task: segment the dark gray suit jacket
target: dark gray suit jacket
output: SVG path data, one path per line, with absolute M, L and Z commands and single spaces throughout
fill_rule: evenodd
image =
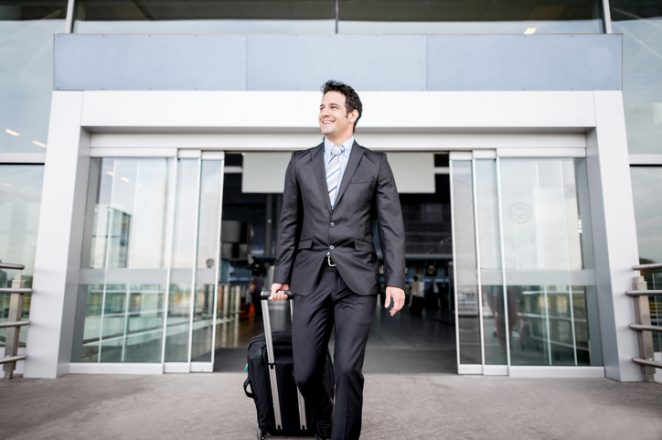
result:
M 351 290 L 360 295 L 378 294 L 379 288 L 378 261 L 373 242 L 373 220 L 377 219 L 384 264 L 385 285 L 405 288 L 405 240 L 403 222 L 399 198 L 393 176 L 385 154 L 371 151 L 354 142 L 346 168 L 337 194 L 335 208 L 331 208 L 327 189 L 324 159 L 324 143 L 308 150 L 294 152 L 286 171 L 274 282 L 279 283 L 289 283 L 291 291 L 304 296 L 313 291 L 316 285 L 328 252 L 330 252 L 341 276 Z

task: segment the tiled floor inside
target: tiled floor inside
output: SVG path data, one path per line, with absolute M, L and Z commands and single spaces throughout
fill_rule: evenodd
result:
M 424 310 L 421 316 L 415 316 L 408 307 L 394 317 L 390 317 L 383 307 L 376 307 L 375 316 L 372 323 L 371 335 L 368 344 L 364 369 L 365 373 L 445 373 L 454 374 L 456 370 L 455 329 L 451 314 L 437 310 Z M 223 347 L 216 349 L 214 371 L 238 372 L 243 370 L 246 362 L 246 351 L 250 338 L 264 331 L 260 316 L 253 315 L 218 327 L 217 346 Z M 274 303 L 271 307 L 271 321 L 273 330 L 289 329 L 289 310 L 286 303 Z

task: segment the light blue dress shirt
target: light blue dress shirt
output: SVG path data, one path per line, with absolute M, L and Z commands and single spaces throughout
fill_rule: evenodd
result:
M 348 161 L 354 141 L 353 135 L 340 145 L 344 145 L 344 151 L 340 155 L 340 169 L 339 184 L 335 191 L 336 191 L 336 199 L 337 197 L 337 193 L 339 189 Z M 331 158 L 331 148 L 335 145 L 325 137 L 324 140 L 324 151 L 325 169 L 325 173 L 328 164 Z

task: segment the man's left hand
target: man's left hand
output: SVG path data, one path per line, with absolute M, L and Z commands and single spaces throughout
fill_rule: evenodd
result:
M 403 307 L 405 302 L 405 293 L 403 289 L 396 287 L 391 286 L 387 286 L 385 293 L 385 302 L 384 307 L 388 309 L 391 304 L 391 301 L 393 301 L 393 306 L 389 312 L 391 316 L 395 316 Z

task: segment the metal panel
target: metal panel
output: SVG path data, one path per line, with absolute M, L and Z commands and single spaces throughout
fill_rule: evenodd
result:
M 410 152 L 387 152 L 388 161 L 393 173 L 399 193 L 435 193 L 435 180 L 434 157 L 434 153 Z
M 208 35 L 203 37 L 194 35 L 136 35 L 60 34 L 55 36 L 54 55 L 54 90 L 243 90 L 245 86 L 245 37 L 237 36 Z
M 324 81 L 333 78 L 348 82 L 360 90 L 621 90 L 622 35 L 294 35 L 283 35 L 87 34 L 61 34 L 55 36 L 54 89 L 60 90 L 317 90 Z
M 322 83 L 329 79 L 341 80 L 350 84 L 358 90 L 426 90 L 426 36 L 359 36 L 355 35 L 301 36 L 260 35 L 249 37 L 247 47 L 247 87 L 251 90 L 318 90 Z
M 292 154 L 288 152 L 248 152 L 243 154 L 243 165 L 242 188 L 242 193 L 282 193 L 284 189 L 284 185 L 285 173 Z
M 428 36 L 428 90 L 618 90 L 622 89 L 621 55 L 622 39 L 620 35 L 448 35 Z

